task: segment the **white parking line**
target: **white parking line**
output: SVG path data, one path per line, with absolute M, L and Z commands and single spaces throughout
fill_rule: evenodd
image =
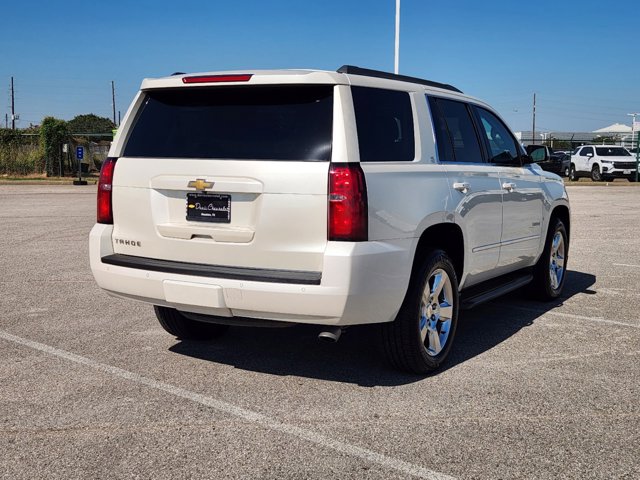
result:
M 566 313 L 553 311 L 546 311 L 537 309 L 533 309 L 524 307 L 519 307 L 511 305 L 510 308 L 518 310 L 530 312 L 535 313 L 542 315 L 552 315 L 581 320 L 610 324 L 638 329 L 640 329 L 640 325 L 633 324 L 611 320 L 606 319 L 599 317 L 591 317 L 580 315 Z
M 634 268 L 640 268 L 640 265 L 628 264 L 615 263 L 612 265 L 616 266 L 620 266 Z
M 219 411 L 259 425 L 265 428 L 303 439 L 320 446 L 331 449 L 340 453 L 356 457 L 405 474 L 420 478 L 431 480 L 456 480 L 453 477 L 421 467 L 417 465 L 344 442 L 329 437 L 310 430 L 285 423 L 256 412 L 204 395 L 193 392 L 167 383 L 162 382 L 113 366 L 101 363 L 91 359 L 44 344 L 16 336 L 0 329 L 0 338 L 18 344 L 79 364 L 86 366 L 110 375 L 137 383 L 214 409 Z

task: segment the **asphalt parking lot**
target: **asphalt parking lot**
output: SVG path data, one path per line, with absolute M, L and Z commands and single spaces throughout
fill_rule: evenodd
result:
M 88 233 L 95 219 L 95 187 L 1 185 L 0 196 L 0 477 L 5 479 L 141 478 L 334 479 L 453 478 L 463 479 L 550 478 L 585 479 L 640 479 L 640 189 L 634 186 L 569 186 L 574 217 L 565 297 L 552 304 L 533 303 L 517 293 L 463 313 L 453 356 L 442 372 L 426 378 L 399 374 L 387 366 L 378 350 L 373 328 L 350 328 L 337 345 L 319 343 L 312 328 L 269 329 L 237 328 L 216 343 L 179 342 L 161 330 L 149 306 L 107 296 L 95 286 L 88 263 Z

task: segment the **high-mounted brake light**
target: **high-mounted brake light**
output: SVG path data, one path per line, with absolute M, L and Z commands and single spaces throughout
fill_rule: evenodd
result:
M 329 174 L 328 225 L 328 239 L 335 241 L 366 241 L 368 237 L 368 218 L 367 191 L 364 173 L 359 163 L 333 163 L 330 168 Z
M 102 165 L 98 182 L 97 205 L 97 223 L 108 224 L 113 224 L 112 197 L 112 185 L 115 166 L 117 158 L 112 157 L 108 157 Z
M 205 83 L 235 82 L 245 82 L 250 80 L 253 75 L 251 74 L 230 74 L 226 75 L 209 75 L 199 76 L 183 77 L 182 80 L 184 84 Z

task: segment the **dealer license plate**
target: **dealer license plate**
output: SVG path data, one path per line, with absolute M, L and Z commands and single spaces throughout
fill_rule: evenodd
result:
M 202 193 L 193 193 L 187 193 L 187 197 L 186 220 L 191 221 L 226 223 L 230 223 L 231 195 Z
M 624 175 L 628 175 L 631 174 L 631 170 L 624 170 L 623 173 Z

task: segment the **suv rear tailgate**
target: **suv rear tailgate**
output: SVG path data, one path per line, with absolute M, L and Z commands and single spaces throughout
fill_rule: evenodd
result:
M 182 262 L 256 268 L 317 271 L 321 269 L 322 257 L 327 241 L 327 192 L 328 162 L 304 162 L 200 160 L 175 159 L 129 158 L 118 159 L 113 183 L 114 253 Z M 199 179 L 213 184 L 206 193 L 228 195 L 230 199 L 230 223 L 216 223 L 187 220 L 187 193 L 197 191 L 188 184 Z
M 172 262 L 273 270 L 320 271 L 327 240 L 327 185 L 332 146 L 333 111 L 333 85 L 228 85 L 154 89 L 144 92 L 134 115 L 113 176 L 114 253 Z

